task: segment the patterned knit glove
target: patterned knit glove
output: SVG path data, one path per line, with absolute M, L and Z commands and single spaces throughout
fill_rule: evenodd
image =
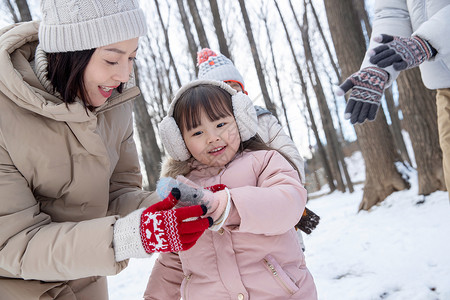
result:
M 172 209 L 178 201 L 181 192 L 175 187 L 164 200 L 153 205 L 146 209 L 140 209 L 133 212 L 127 216 L 116 221 L 114 227 L 113 246 L 114 244 L 116 262 L 133 257 L 134 258 L 148 257 L 149 254 L 157 252 L 176 252 L 190 249 L 208 227 L 212 225 L 212 218 L 198 218 L 206 213 L 206 207 L 199 205 Z M 190 218 L 194 218 L 194 220 L 186 221 Z
M 380 104 L 380 100 L 383 94 L 385 85 L 389 77 L 388 73 L 382 69 L 375 67 L 366 67 L 348 77 L 343 84 L 336 88 L 336 94 L 339 96 L 343 96 L 348 90 L 353 89 L 349 97 L 345 111 L 344 119 L 350 119 L 351 124 L 362 123 L 367 119 L 371 121 L 375 119 Z
M 415 67 L 429 59 L 436 54 L 436 50 L 426 41 L 417 36 L 406 38 L 382 34 L 374 37 L 373 40 L 383 44 L 371 50 L 369 50 L 370 62 L 377 65 L 378 67 L 383 68 L 393 65 L 393 68 L 397 71 L 399 71 Z
M 196 205 L 206 205 L 208 212 L 205 216 L 210 216 L 214 221 L 215 225 L 220 220 L 228 204 L 228 193 L 224 184 L 219 184 L 204 188 L 199 186 L 183 176 L 177 176 L 177 178 L 165 177 L 161 178 L 158 182 L 156 191 L 161 198 L 165 197 L 169 191 L 175 188 L 180 189 L 180 197 L 176 207 L 180 207 Z

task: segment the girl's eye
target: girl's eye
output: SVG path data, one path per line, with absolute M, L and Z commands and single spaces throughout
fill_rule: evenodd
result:
M 199 131 L 196 131 L 198 132 L 193 133 L 193 136 L 197 136 L 201 134 L 203 132 Z
M 219 128 L 225 126 L 225 123 L 223 122 L 221 123 L 220 123 L 216 126 Z
M 110 65 L 117 65 L 118 63 L 119 62 L 114 62 L 106 60 L 105 61 L 106 63 Z

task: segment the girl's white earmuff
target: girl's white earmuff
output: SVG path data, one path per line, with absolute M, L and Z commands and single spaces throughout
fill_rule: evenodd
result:
M 256 110 L 250 98 L 242 92 L 237 92 L 232 88 L 222 81 L 208 80 L 195 80 L 183 86 L 176 94 L 170 105 L 168 113 L 159 124 L 159 131 L 161 140 L 166 150 L 171 157 L 178 161 L 184 161 L 190 158 L 191 155 L 185 144 L 180 130 L 173 117 L 173 110 L 177 101 L 184 92 L 189 88 L 203 84 L 216 85 L 226 90 L 232 97 L 232 103 L 234 116 L 237 124 L 242 141 L 247 141 L 256 134 L 258 126 Z

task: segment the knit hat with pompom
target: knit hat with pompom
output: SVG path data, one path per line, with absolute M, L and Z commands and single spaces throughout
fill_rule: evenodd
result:
M 208 79 L 222 81 L 231 81 L 239 83 L 241 86 L 243 91 L 245 91 L 244 86 L 244 80 L 242 76 L 236 68 L 230 59 L 229 59 L 222 54 L 217 54 L 209 48 L 205 48 L 197 53 L 197 64 L 199 68 L 198 79 Z

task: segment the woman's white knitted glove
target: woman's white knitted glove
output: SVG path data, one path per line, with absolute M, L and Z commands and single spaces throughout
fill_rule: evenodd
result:
M 113 244 L 115 252 L 115 258 L 117 262 L 133 257 L 134 258 L 140 258 L 151 257 L 151 252 L 150 254 L 146 253 L 141 240 L 140 233 L 140 225 L 141 215 L 145 208 L 142 208 L 131 213 L 125 217 L 118 219 L 114 225 L 114 229 Z
M 151 253 L 176 252 L 190 249 L 197 241 L 206 229 L 211 226 L 213 222 L 210 217 L 205 218 L 201 218 L 207 211 L 206 206 L 202 205 L 187 206 L 174 209 L 174 207 L 180 198 L 180 190 L 174 187 L 168 196 L 163 200 L 145 209 L 136 210 L 125 217 L 117 220 L 114 226 L 114 232 L 113 243 L 116 261 L 120 261 L 129 258 L 139 258 L 148 257 Z

